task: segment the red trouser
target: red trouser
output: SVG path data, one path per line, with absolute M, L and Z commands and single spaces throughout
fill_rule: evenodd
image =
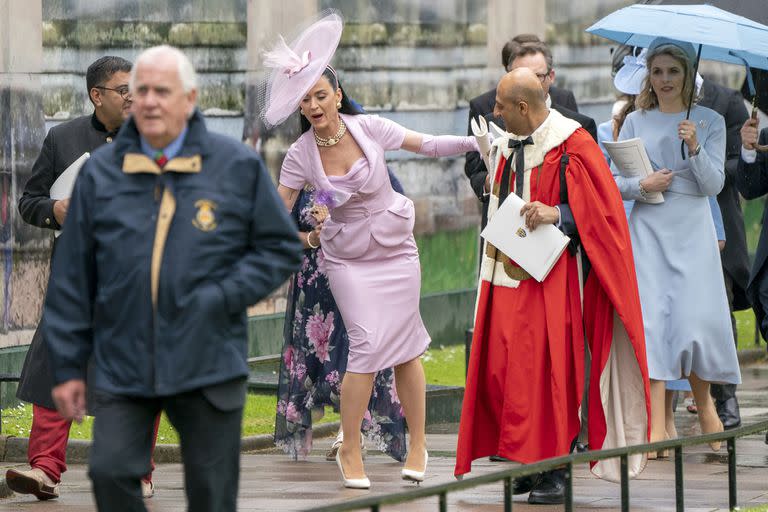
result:
M 41 469 L 56 483 L 60 482 L 61 474 L 66 471 L 66 448 L 72 421 L 62 418 L 57 411 L 33 404 L 33 417 L 29 440 L 28 453 L 28 459 L 31 467 Z M 154 452 L 161 414 L 158 414 L 155 420 L 152 450 Z M 152 471 L 143 480 L 152 481 Z M 151 471 L 155 469 L 153 456 L 151 462 Z

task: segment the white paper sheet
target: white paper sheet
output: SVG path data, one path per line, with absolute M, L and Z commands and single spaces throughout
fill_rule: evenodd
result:
M 526 203 L 516 195 L 510 194 L 498 210 L 491 218 L 481 235 L 486 240 L 493 245 L 526 271 L 539 282 L 544 280 L 570 241 L 558 228 L 550 224 L 539 225 L 536 229 L 532 231 L 525 227 L 525 217 L 520 214 L 520 210 Z
M 81 168 L 90 155 L 88 152 L 85 152 L 65 170 L 64 170 L 51 187 L 50 192 L 50 199 L 61 200 L 70 198 L 75 181 Z
M 72 193 L 73 187 L 80 170 L 90 155 L 87 151 L 65 169 L 52 185 L 50 189 L 50 199 L 59 200 L 69 199 Z M 62 231 L 56 231 L 54 236 L 58 237 Z
M 654 170 L 642 141 L 639 137 L 620 141 L 604 141 L 602 142 L 612 161 L 615 164 L 622 176 L 630 178 L 635 177 L 645 178 L 654 172 Z M 659 192 L 648 193 L 641 201 L 649 203 L 656 204 L 664 202 L 663 194 Z

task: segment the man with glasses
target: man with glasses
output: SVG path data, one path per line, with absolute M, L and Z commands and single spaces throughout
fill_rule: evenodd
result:
M 55 200 L 50 197 L 50 189 L 62 172 L 84 154 L 112 141 L 129 113 L 131 102 L 128 84 L 132 63 L 120 57 L 104 56 L 90 65 L 86 73 L 86 82 L 89 98 L 94 107 L 94 112 L 55 126 L 48 132 L 19 202 L 19 210 L 25 222 L 44 229 L 62 230 L 70 199 Z M 53 376 L 49 363 L 49 354 L 42 334 L 41 321 L 34 335 L 24 363 L 17 393 L 19 399 L 33 404 L 33 418 L 28 451 L 29 470 L 7 470 L 6 477 L 8 485 L 15 492 L 34 495 L 41 500 L 58 498 L 60 475 L 66 471 L 66 451 L 71 421 L 60 417 L 52 400 Z M 152 495 L 151 475 L 143 480 L 142 489 L 145 498 Z
M 587 116 L 580 114 L 573 93 L 569 90 L 554 86 L 555 76 L 551 51 L 535 34 L 519 34 L 506 43 L 501 52 L 502 63 L 506 71 L 521 67 L 529 67 L 537 76 L 547 97 L 547 106 L 557 110 L 566 117 L 579 122 L 597 141 L 597 130 L 595 121 Z M 475 193 L 483 203 L 481 221 L 481 227 L 485 226 L 487 218 L 487 209 L 488 191 L 486 181 L 488 173 L 478 152 L 471 152 L 466 154 L 465 172 Z M 494 88 L 469 101 L 469 122 L 478 117 L 483 117 L 501 127 L 503 126 L 503 120 L 493 116 L 496 92 Z M 471 127 L 468 125 L 468 134 L 472 136 Z

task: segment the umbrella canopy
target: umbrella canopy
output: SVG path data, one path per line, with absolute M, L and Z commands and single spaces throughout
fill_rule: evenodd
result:
M 768 26 L 768 7 L 765 0 L 666 0 L 644 0 L 637 3 L 659 5 L 695 5 L 705 3 L 732 13 Z
M 768 26 L 768 6 L 765 0 L 704 0 L 706 3 L 737 15 L 742 16 Z M 768 70 L 752 69 L 751 74 L 752 81 L 757 86 L 755 91 L 750 89 L 749 81 L 745 79 L 741 89 L 742 95 L 751 102 L 757 96 L 756 103 L 760 105 L 765 109 L 768 105 L 768 88 L 763 86 L 768 84 Z M 643 0 L 637 3 L 659 5 L 684 5 L 701 4 L 703 0 Z
M 618 10 L 606 16 L 588 28 L 587 32 L 630 46 L 647 47 L 655 37 L 666 37 L 696 45 L 701 45 L 701 58 L 742 65 L 746 62 L 750 67 L 768 69 L 768 27 L 751 20 L 709 5 L 658 5 L 636 4 Z

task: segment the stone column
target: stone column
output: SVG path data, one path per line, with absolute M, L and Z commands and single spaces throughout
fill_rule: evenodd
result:
M 47 281 L 50 235 L 37 228 L 25 224 L 18 214 L 17 203 L 41 146 L 45 133 L 40 78 L 42 63 L 42 0 L 3 0 L 0 4 L 0 269 L 0 349 L 29 343 L 40 314 Z
M 542 0 L 533 2 L 529 0 L 487 0 L 487 67 L 498 69 L 501 65 L 501 50 L 506 42 L 517 34 L 524 33 L 534 33 L 544 40 L 546 28 L 546 3 Z

